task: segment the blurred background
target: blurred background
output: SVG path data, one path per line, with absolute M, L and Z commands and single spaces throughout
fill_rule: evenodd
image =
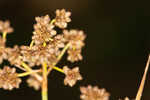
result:
M 84 30 L 87 36 L 86 45 L 83 51 L 84 60 L 82 62 L 71 64 L 70 63 L 71 67 L 78 65 L 85 80 L 79 82 L 72 88 L 63 85 L 64 74 L 63 76 L 60 72 L 53 71 L 49 77 L 49 100 L 80 100 L 80 93 L 79 86 L 86 86 L 89 84 L 93 85 L 97 85 L 101 88 L 106 88 L 106 90 L 112 94 L 110 100 L 117 100 L 126 96 L 131 98 L 135 98 L 144 70 L 150 49 L 150 12 L 150 8 L 149 3 L 145 0 L 141 1 L 131 0 L 0 0 L 0 20 L 4 20 L 9 19 L 11 23 L 15 30 L 13 34 L 8 35 L 8 40 L 7 45 L 12 46 L 16 44 L 21 45 L 29 45 L 33 29 L 34 20 L 35 16 L 41 16 L 47 14 L 54 18 L 55 14 L 55 10 L 59 8 L 64 8 L 72 12 L 72 21 L 67 28 L 71 29 L 72 28 Z M 2 89 L 0 89 L 0 100 L 41 100 L 40 91 L 36 91 L 32 88 L 29 88 L 25 82 L 21 86 L 21 88 L 10 91 L 5 91 Z M 147 78 L 143 95 L 142 100 L 150 100 L 150 72 Z M 69 64 L 63 61 L 67 60 L 64 58 L 60 63 L 60 65 Z

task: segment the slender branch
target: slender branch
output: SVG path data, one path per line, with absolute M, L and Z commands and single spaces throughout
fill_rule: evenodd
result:
M 27 71 L 32 72 L 32 70 L 26 63 L 22 62 L 22 65 Z M 32 75 L 35 76 L 37 80 L 42 81 L 43 79 L 39 74 L 35 73 Z
M 57 58 L 57 62 L 59 62 L 64 54 L 65 54 L 66 50 L 69 48 L 70 44 L 71 43 L 68 43 L 61 52 L 59 56 Z M 58 63 L 54 64 L 55 65 Z
M 136 98 L 135 100 L 141 100 L 141 98 L 143 91 L 146 78 L 146 77 L 148 70 L 150 62 L 150 55 L 149 55 L 145 69 L 144 74 L 142 78 L 142 80 L 139 88 L 137 93 Z
M 23 61 L 21 65 L 26 69 L 26 70 L 30 72 L 31 71 L 32 73 L 32 69 L 25 63 Z
M 56 66 L 47 66 L 50 67 L 53 69 L 62 73 L 64 73 L 63 69 L 60 68 Z
M 8 32 L 4 32 L 2 36 L 4 40 L 5 38 L 6 40 L 7 33 Z
M 66 51 L 69 47 L 70 46 L 70 43 L 69 43 L 63 48 L 63 50 L 61 51 L 60 55 L 57 57 L 57 62 L 54 63 L 54 62 L 52 66 L 55 66 L 61 59 L 65 53 Z M 63 71 L 62 70 L 60 70 L 60 68 L 57 67 L 54 67 L 54 69 L 58 71 L 63 73 Z M 48 69 L 48 75 L 50 73 L 51 70 L 51 68 Z M 53 68 L 53 67 L 52 67 Z
M 33 70 L 29 72 L 20 73 L 19 72 L 18 77 L 22 77 L 27 76 L 31 74 L 41 72 L 41 70 Z
M 47 76 L 47 64 L 44 62 L 42 66 L 43 73 L 42 71 L 43 78 L 42 85 L 42 100 L 48 100 L 48 89 Z
M 54 24 L 56 21 L 54 18 L 50 23 L 50 24 Z
M 33 39 L 30 44 L 30 49 L 33 45 L 34 43 Z

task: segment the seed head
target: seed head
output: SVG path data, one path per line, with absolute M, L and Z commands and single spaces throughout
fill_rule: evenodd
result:
M 27 80 L 28 85 L 29 87 L 33 87 L 35 90 L 39 90 L 41 87 L 41 82 L 34 77 L 35 76 L 30 76 Z
M 55 25 L 59 27 L 59 28 L 63 28 L 62 29 L 67 27 L 67 23 L 70 22 L 71 22 L 71 17 L 70 19 L 71 13 L 71 12 L 64 10 L 66 9 L 60 9 L 62 10 L 57 9 L 56 12 L 56 16 L 55 21 L 56 19 Z
M 63 70 L 66 76 L 64 80 L 64 84 L 67 85 L 71 86 L 72 87 L 75 85 L 77 80 L 82 80 L 82 77 L 79 72 L 79 68 L 77 67 L 76 67 L 72 69 L 69 69 L 66 65 L 65 67 L 64 65 Z
M 64 30 L 63 33 L 64 33 L 64 37 L 68 43 L 69 41 L 71 45 L 70 46 L 71 50 L 72 48 L 75 49 L 73 48 L 78 49 L 79 49 L 83 47 L 84 45 L 84 41 L 86 37 L 83 31 L 77 30 L 73 30 L 73 29 L 69 31 L 68 30 Z
M 0 88 L 2 88 L 6 90 L 12 90 L 14 88 L 19 88 L 19 84 L 21 83 L 21 79 L 17 77 L 16 69 L 15 68 L 11 68 L 7 66 L 3 66 L 5 67 L 2 69 L 0 69 Z
M 8 20 L 6 21 L 0 21 L 0 32 L 4 33 L 4 32 L 8 33 L 12 33 L 13 32 L 13 28 L 10 26 L 10 22 Z
M 30 50 L 30 47 L 24 46 L 21 47 L 21 53 L 23 57 L 23 61 L 27 62 L 30 66 L 35 66 L 35 65 L 39 66 L 40 65 L 44 62 L 48 62 L 46 63 L 50 65 L 53 63 L 57 61 L 57 56 L 58 56 L 60 52 L 59 49 L 54 47 L 53 45 L 48 44 L 44 47 L 43 45 L 34 45 Z
M 19 66 L 20 68 L 22 61 L 22 56 L 20 54 L 20 48 L 16 45 L 12 48 L 7 48 L 8 61 L 9 61 L 11 65 Z
M 81 54 L 81 49 L 74 49 L 76 50 L 72 49 L 68 49 L 68 59 L 67 57 L 68 61 L 74 62 L 77 61 L 84 59 L 83 58 Z
M 35 44 L 41 44 L 45 42 L 48 42 L 52 36 L 56 35 L 56 31 L 52 28 L 54 28 L 54 25 L 50 24 L 50 19 L 48 15 L 40 17 L 36 17 L 35 19 L 37 23 L 34 25 L 34 30 L 32 38 L 33 41 L 34 39 Z
M 110 93 L 109 95 L 108 91 L 107 93 L 105 89 L 100 89 L 96 86 L 92 87 L 90 84 L 88 87 L 80 87 L 80 90 L 82 94 L 80 96 L 81 100 L 109 100 Z

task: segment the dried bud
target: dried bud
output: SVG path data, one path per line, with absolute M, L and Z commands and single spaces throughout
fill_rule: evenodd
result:
M 71 12 L 67 11 L 64 9 L 61 10 L 57 9 L 56 12 L 56 19 L 55 17 L 56 20 L 55 25 L 59 27 L 59 28 L 63 28 L 62 29 L 67 27 L 67 23 L 70 22 L 71 22 L 70 15 L 71 17 Z
M 19 84 L 21 83 L 21 79 L 17 77 L 16 69 L 15 68 L 11 68 L 7 66 L 3 66 L 5 67 L 2 69 L 0 69 L 0 88 L 2 88 L 6 90 L 12 90 L 14 88 L 19 88 Z
M 75 49 L 73 48 L 78 49 L 79 49 L 83 47 L 84 45 L 84 41 L 86 36 L 85 35 L 83 31 L 76 30 L 72 30 L 68 31 L 69 30 L 65 30 L 63 31 L 64 35 L 64 37 L 68 43 L 69 41 L 71 45 L 70 46 L 71 49 Z
M 77 67 L 73 68 L 72 70 L 70 69 L 66 66 L 65 67 L 64 65 L 63 70 L 66 76 L 64 80 L 64 84 L 67 85 L 71 86 L 71 87 L 75 85 L 77 80 L 82 80 L 82 77 L 79 72 L 79 68 Z
M 90 84 L 88 87 L 80 87 L 80 90 L 82 94 L 80 96 L 81 100 L 109 100 L 110 93 L 109 95 L 108 91 L 107 93 L 105 89 L 100 89 L 96 86 L 92 87 Z
M 4 32 L 8 33 L 12 33 L 13 32 L 13 28 L 10 26 L 10 22 L 8 20 L 6 21 L 0 21 L 0 32 L 4 33 Z
M 74 49 L 68 49 L 68 59 L 67 57 L 68 61 L 74 62 L 77 61 L 84 59 L 83 58 L 81 54 L 81 49 L 77 49 L 73 50 Z
M 35 76 L 30 76 L 27 80 L 28 85 L 29 87 L 33 87 L 35 90 L 39 90 L 41 87 L 41 82 L 34 77 Z

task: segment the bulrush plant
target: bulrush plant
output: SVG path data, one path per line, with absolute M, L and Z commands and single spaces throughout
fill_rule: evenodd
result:
M 0 39 L 0 63 L 1 65 L 3 61 L 7 60 L 10 64 L 10 66 L 5 65 L 4 67 L 0 69 L 0 88 L 2 88 L 5 90 L 12 90 L 15 88 L 19 88 L 20 85 L 22 81 L 21 78 L 24 77 L 29 76 L 26 81 L 29 87 L 33 87 L 36 90 L 40 90 L 41 88 L 41 92 L 42 100 L 48 100 L 48 75 L 50 75 L 52 70 L 55 70 L 65 75 L 64 80 L 64 85 L 69 85 L 67 86 L 73 87 L 76 83 L 78 80 L 82 80 L 82 77 L 79 70 L 79 69 L 78 65 L 71 69 L 66 65 L 58 67 L 58 62 L 61 60 L 65 53 L 69 54 L 68 55 L 66 59 L 72 63 L 79 61 L 81 61 L 83 58 L 81 53 L 83 48 L 85 44 L 84 41 L 86 37 L 86 36 L 82 30 L 70 29 L 72 30 L 67 30 L 68 23 L 71 22 L 71 12 L 67 11 L 64 9 L 57 9 L 55 13 L 57 15 L 51 20 L 49 15 L 38 17 L 35 18 L 36 23 L 33 25 L 34 29 L 31 42 L 30 45 L 22 45 L 20 46 L 16 45 L 12 48 L 6 46 L 7 39 L 7 35 L 13 32 L 13 28 L 11 26 L 9 21 L 0 21 L 0 34 L 1 32 Z M 81 94 L 80 97 L 81 100 L 109 100 L 110 93 L 109 93 L 103 88 L 99 88 L 98 86 L 94 86 L 88 85 L 87 87 L 83 86 L 80 87 Z M 141 100 L 141 97 L 144 86 L 144 84 L 149 65 L 150 59 L 149 57 L 140 87 L 135 100 Z M 20 73 L 16 72 L 16 68 L 17 68 L 23 71 L 24 72 Z M 58 33 L 55 27 L 61 29 L 61 33 Z M 128 96 L 126 98 L 122 100 L 129 100 Z
M 14 67 L 4 66 L 3 69 L 0 69 L 0 88 L 2 88 L 6 90 L 11 90 L 15 88 L 19 88 L 21 81 L 22 83 L 21 78 L 30 75 L 27 79 L 28 86 L 32 87 L 36 90 L 37 90 L 41 89 L 42 93 L 42 100 L 48 100 L 48 76 L 51 72 L 53 70 L 60 72 L 65 75 L 64 81 L 64 85 L 69 85 L 67 86 L 73 87 L 76 83 L 78 80 L 82 80 L 82 76 L 81 76 L 79 71 L 79 67 L 77 66 L 72 69 L 71 69 L 67 66 L 58 67 L 58 63 L 67 51 L 68 55 L 67 60 L 73 63 L 82 60 L 83 58 L 81 54 L 82 48 L 85 46 L 84 41 L 86 37 L 83 31 L 74 29 L 68 30 L 66 29 L 69 22 L 71 22 L 71 12 L 67 11 L 64 9 L 58 10 L 60 9 L 56 10 L 56 16 L 55 18 L 51 20 L 49 16 L 50 15 L 46 15 L 41 17 L 37 17 L 35 18 L 36 22 L 34 25 L 34 29 L 31 42 L 30 45 L 24 45 L 20 46 L 16 45 L 12 48 L 6 46 L 7 36 L 7 34 L 12 33 L 13 29 L 10 25 L 10 21 L 0 21 L 0 31 L 2 34 L 2 36 L 0 36 L 0 62 L 1 64 L 4 60 L 8 60 L 11 66 L 16 66 Z M 53 28 L 57 27 L 61 29 L 63 33 L 57 33 L 57 31 Z M 18 73 L 16 72 L 16 68 L 20 68 L 18 69 L 25 71 L 22 73 Z M 36 66 L 41 66 L 39 67 Z

